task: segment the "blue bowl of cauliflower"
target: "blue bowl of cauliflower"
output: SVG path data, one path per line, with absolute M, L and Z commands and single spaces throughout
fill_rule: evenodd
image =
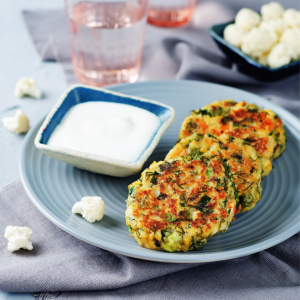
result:
M 281 4 L 274 2 L 262 6 L 260 14 L 250 9 L 246 8 L 241 9 L 237 14 L 235 20 L 226 23 L 215 25 L 210 28 L 210 34 L 223 53 L 232 61 L 236 63 L 238 71 L 265 82 L 269 82 L 282 80 L 299 73 L 300 59 L 300 11 L 293 9 L 284 10 Z

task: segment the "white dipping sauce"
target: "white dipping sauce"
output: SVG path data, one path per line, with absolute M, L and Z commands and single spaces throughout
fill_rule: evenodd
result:
M 73 150 L 131 162 L 135 162 L 146 147 L 149 141 L 160 125 L 160 121 L 158 117 L 149 111 L 129 105 L 109 102 L 85 102 L 71 107 L 49 138 L 47 145 L 56 146 Z

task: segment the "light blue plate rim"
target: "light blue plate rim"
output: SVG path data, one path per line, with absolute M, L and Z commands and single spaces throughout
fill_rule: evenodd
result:
M 98 239 L 77 230 L 65 222 L 62 222 L 57 216 L 47 209 L 37 196 L 35 192 L 31 186 L 26 173 L 26 158 L 25 151 L 29 141 L 36 132 L 44 118 L 42 118 L 27 134 L 24 140 L 21 151 L 19 163 L 19 167 L 22 183 L 26 192 L 30 199 L 40 212 L 52 222 L 63 230 L 79 239 L 96 246 L 107 250 L 127 256 L 146 260 L 173 263 L 190 263 L 218 261 L 236 258 L 248 255 L 267 249 L 284 241 L 300 231 L 300 218 L 294 225 L 273 237 L 269 238 L 250 246 L 244 247 L 234 250 L 214 253 L 186 252 L 190 255 L 184 255 L 181 253 L 171 253 L 152 251 L 144 252 L 142 247 L 140 252 L 129 248 L 124 248 L 116 247 L 113 243 L 102 241 L 100 244 Z M 260 101 L 262 106 L 271 109 L 280 116 L 293 132 L 293 134 L 296 138 L 299 145 L 300 141 L 300 123 L 299 119 L 281 107 L 257 95 L 234 88 L 216 84 L 197 81 L 177 80 L 164 80 L 160 81 L 138 82 L 130 85 L 134 85 L 138 88 L 142 88 L 149 85 L 157 89 L 161 85 L 184 85 L 197 88 L 206 87 L 217 90 L 220 95 L 232 92 L 234 94 L 239 93 L 243 95 L 251 97 Z M 119 84 L 106 87 L 107 89 L 114 90 L 129 84 Z M 223 99 L 221 96 L 219 99 Z

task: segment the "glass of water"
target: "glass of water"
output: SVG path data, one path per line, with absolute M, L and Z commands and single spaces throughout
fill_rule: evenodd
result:
M 165 27 L 177 27 L 182 26 L 186 24 L 191 20 L 196 6 L 199 0 L 149 0 L 148 23 L 156 26 Z
M 110 84 L 125 82 L 134 82 L 138 79 L 140 70 L 143 46 L 145 25 L 147 14 L 147 10 L 148 0 L 92 0 L 88 1 L 76 0 L 65 0 L 69 26 L 69 31 L 73 66 L 75 74 L 82 83 L 94 86 L 102 86 Z

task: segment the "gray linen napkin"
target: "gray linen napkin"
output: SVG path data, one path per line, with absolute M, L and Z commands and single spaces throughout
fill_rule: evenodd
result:
M 225 300 L 240 299 L 262 299 L 267 300 L 298 299 L 299 295 L 300 276 L 299 261 L 300 254 L 299 241 L 299 234 L 276 246 L 256 254 L 236 259 L 212 263 L 192 264 L 171 264 L 145 261 L 127 257 L 109 252 L 83 242 L 66 233 L 53 224 L 40 213 L 31 202 L 25 192 L 19 180 L 0 190 L 0 205 L 2 213 L 0 220 L 0 232 L 4 232 L 6 225 L 27 226 L 33 229 L 32 241 L 34 247 L 32 251 L 21 250 L 12 254 L 6 250 L 7 242 L 4 238 L 0 238 L 0 290 L 6 292 L 45 292 L 38 295 L 36 299 L 88 299 L 133 299 L 171 299 L 175 300 L 188 299 L 221 299 Z
M 236 71 L 235 65 L 228 61 L 214 43 L 208 32 L 208 27 L 213 24 L 233 19 L 236 11 L 225 7 L 221 5 L 204 2 L 199 5 L 196 12 L 194 23 L 187 27 L 172 29 L 160 28 L 148 25 L 146 26 L 145 42 L 140 77 L 139 81 L 163 79 L 193 79 L 219 83 L 236 87 L 259 94 L 284 107 L 300 118 L 300 106 L 299 75 L 280 82 L 270 83 L 263 83 Z M 65 73 L 67 82 L 70 84 L 79 82 L 73 72 L 70 51 L 67 21 L 64 11 L 23 11 L 23 17 L 37 51 L 43 61 L 59 61 Z M 209 21 L 202 21 L 206 13 L 210 13 Z
M 0 221 L 0 232 L 4 232 L 7 225 L 30 227 L 33 231 L 32 241 L 34 246 L 32 251 L 21 250 L 12 254 L 6 250 L 7 242 L 4 238 L 0 239 L 1 254 L 0 259 L 0 291 L 9 292 L 72 291 L 102 290 L 119 288 L 175 272 L 194 267 L 200 264 L 173 264 L 154 262 L 130 258 L 101 249 L 86 243 L 66 233 L 53 224 L 40 213 L 31 202 L 26 194 L 20 181 L 16 181 L 2 189 L 0 193 L 0 205 L 2 213 Z

